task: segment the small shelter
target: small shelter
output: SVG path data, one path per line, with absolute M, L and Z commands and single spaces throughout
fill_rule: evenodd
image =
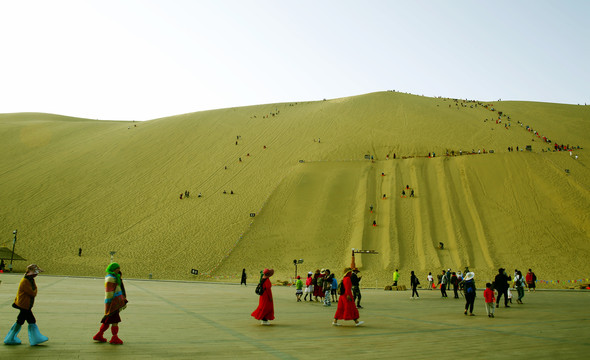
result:
M 10 260 L 12 256 L 13 261 L 14 260 L 19 260 L 23 261 L 27 259 L 25 259 L 19 255 L 15 253 L 13 254 L 12 250 L 8 248 L 4 247 L 0 247 L 0 259 L 9 260 Z

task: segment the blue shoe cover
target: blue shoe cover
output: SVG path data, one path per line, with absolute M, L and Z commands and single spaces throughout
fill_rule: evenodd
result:
M 17 323 L 14 323 L 14 324 L 4 340 L 4 344 L 9 345 L 16 345 L 21 344 L 21 341 L 17 336 L 20 331 L 21 327 L 21 325 Z
M 29 341 L 31 346 L 37 345 L 42 343 L 48 341 L 48 337 L 45 336 L 41 334 L 36 324 L 29 324 L 28 327 Z

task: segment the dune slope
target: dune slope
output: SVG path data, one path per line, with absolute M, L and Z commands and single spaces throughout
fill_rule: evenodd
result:
M 367 285 L 388 283 L 392 270 L 417 271 L 422 277 L 443 268 L 462 269 L 466 266 L 489 279 L 499 267 L 526 269 L 532 267 L 544 279 L 590 278 L 590 268 L 582 255 L 589 252 L 590 177 L 585 149 L 573 149 L 576 160 L 567 151 L 553 152 L 555 143 L 585 147 L 590 133 L 590 110 L 585 106 L 516 102 L 469 102 L 385 92 L 326 101 L 261 105 L 201 112 L 142 122 L 95 121 L 44 114 L 0 114 L 0 233 L 5 234 L 2 246 L 12 245 L 12 230 L 19 229 L 16 252 L 56 274 L 99 275 L 110 259 L 109 251 L 116 251 L 115 259 L 124 265 L 126 276 L 183 279 L 206 278 L 235 280 L 245 267 L 252 277 L 263 267 L 274 267 L 280 280 L 294 276 L 293 259 L 305 259 L 298 272 L 327 267 L 339 270 L 350 263 L 351 248 L 372 249 L 380 253 L 355 256 Z M 189 273 L 193 267 L 202 273 L 198 278 Z M 529 145 L 533 151 L 515 151 Z M 439 241 L 445 244 L 444 251 L 437 248 Z M 190 197 L 178 198 L 188 189 Z

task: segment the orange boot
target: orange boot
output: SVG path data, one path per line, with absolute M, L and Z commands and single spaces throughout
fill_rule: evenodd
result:
M 119 328 L 117 327 L 119 326 L 112 326 L 111 329 L 112 335 L 113 335 L 110 341 L 108 341 L 112 344 L 120 345 L 123 344 L 123 341 L 117 336 Z
M 101 342 L 107 342 L 107 339 L 103 336 L 105 331 L 108 329 L 109 325 L 110 324 L 102 323 L 99 331 L 93 338 L 93 340 Z

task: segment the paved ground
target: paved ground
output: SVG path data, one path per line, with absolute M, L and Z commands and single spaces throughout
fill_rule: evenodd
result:
M 0 359 L 148 359 L 185 358 L 284 359 L 336 358 L 347 359 L 399 358 L 426 359 L 472 358 L 485 359 L 518 356 L 522 358 L 586 358 L 590 350 L 590 292 L 574 291 L 540 291 L 526 294 L 523 305 L 513 304 L 511 308 L 498 308 L 494 320 L 486 316 L 483 301 L 483 292 L 479 290 L 476 302 L 476 317 L 463 316 L 463 299 L 441 299 L 437 291 L 422 290 L 420 300 L 410 300 L 410 292 L 388 292 L 381 290 L 364 290 L 361 317 L 366 323 L 361 327 L 354 327 L 350 321 L 339 327 L 330 326 L 336 307 L 326 308 L 317 303 L 296 303 L 293 289 L 273 286 L 276 319 L 271 326 L 262 326 L 249 315 L 258 302 L 253 286 L 243 287 L 219 284 L 125 280 L 130 305 L 122 314 L 120 336 L 125 342 L 123 346 L 95 343 L 91 338 L 98 329 L 103 309 L 103 279 L 55 277 L 41 275 L 38 279 L 39 292 L 34 310 L 41 332 L 51 339 L 42 346 L 29 347 L 26 330 L 19 333 L 23 344 L 18 346 L 0 345 Z M 2 340 L 16 318 L 17 311 L 11 307 L 21 275 L 1 274 L 0 279 L 0 331 Z

